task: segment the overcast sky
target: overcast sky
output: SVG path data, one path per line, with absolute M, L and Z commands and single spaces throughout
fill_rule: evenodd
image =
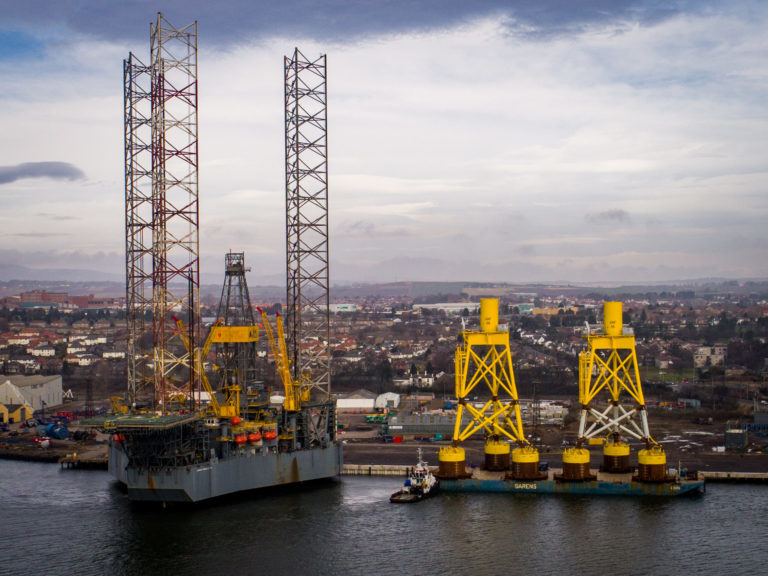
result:
M 529 281 L 666 281 L 714 277 L 749 278 L 768 277 L 768 1 L 566 0 L 510 1 L 206 1 L 196 0 L 103 2 L 98 0 L 0 1 L 0 266 L 91 269 L 121 274 L 124 264 L 124 233 L 122 60 L 131 52 L 149 61 L 149 27 L 159 8 L 177 28 L 199 21 L 200 244 L 204 278 L 222 277 L 225 251 L 245 251 L 253 282 L 283 282 L 285 265 L 284 202 L 283 59 L 296 45 L 309 57 L 328 54 L 330 242 L 332 282 L 408 280 Z

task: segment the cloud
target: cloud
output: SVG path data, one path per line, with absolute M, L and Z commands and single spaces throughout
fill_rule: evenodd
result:
M 246 42 L 272 38 L 276 36 L 354 43 L 373 36 L 430 32 L 463 25 L 481 18 L 504 16 L 508 33 L 536 37 L 580 33 L 586 28 L 620 22 L 651 25 L 679 14 L 675 7 L 639 0 L 593 0 L 576 3 L 571 0 L 474 0 L 442 0 L 437 7 L 433 1 L 391 0 L 384 2 L 349 2 L 341 4 L 329 1 L 307 2 L 303 0 L 229 0 L 224 10 L 220 4 L 206 0 L 166 0 L 163 4 L 163 14 L 173 26 L 182 27 L 198 20 L 200 34 L 208 43 L 227 48 Z M 102 0 L 77 0 L 70 2 L 52 2 L 42 11 L 34 3 L 12 2 L 3 7 L 4 24 L 34 28 L 56 26 L 90 38 L 129 41 L 148 36 L 148 23 L 156 21 L 156 14 L 146 3 L 131 1 L 105 4 Z M 706 9 L 709 2 L 697 2 L 700 10 Z
M 644 0 L 633 0 L 618 2 L 611 0 L 592 0 L 588 2 L 574 2 L 570 0 L 542 0 L 535 2 L 519 2 L 507 3 L 510 20 L 506 24 L 511 32 L 530 38 L 549 38 L 566 34 L 578 34 L 595 27 L 605 26 L 618 31 L 631 25 L 653 25 L 678 15 L 680 11 L 672 5 L 651 3 Z
M 57 180 L 66 180 L 71 181 L 85 179 L 85 173 L 71 163 L 50 161 L 52 162 L 31 162 L 18 164 L 14 166 L 0 166 L 0 184 L 7 184 L 21 179 L 38 178 L 49 178 Z
M 36 215 L 43 218 L 48 218 L 52 220 L 60 221 L 64 221 L 81 220 L 82 218 L 78 216 L 74 216 L 54 214 L 50 213 L 41 212 Z
M 611 209 L 603 212 L 592 214 L 587 214 L 584 218 L 591 223 L 609 223 L 613 222 L 620 223 L 630 223 L 631 219 L 629 213 L 621 209 Z
M 346 237 L 355 238 L 368 238 L 394 236 L 399 238 L 413 236 L 414 232 L 406 226 L 390 225 L 378 225 L 373 222 L 366 220 L 358 220 L 349 222 L 342 222 L 335 232 L 335 236 L 342 238 Z
M 0 61 L 29 56 L 39 56 L 41 46 L 40 42 L 33 38 L 33 36 L 24 32 L 16 30 L 0 30 Z
M 41 238 L 39 239 L 52 238 L 65 236 L 69 236 L 71 234 L 57 233 L 46 233 L 30 232 L 25 233 L 19 233 L 7 234 L 10 236 L 25 238 Z
M 572 0 L 445 2 L 412 1 L 330 3 L 271 2 L 210 4 L 171 0 L 162 7 L 170 22 L 180 27 L 198 18 L 200 35 L 200 271 L 220 273 L 223 255 L 229 248 L 246 251 L 257 273 L 278 274 L 284 269 L 285 244 L 283 56 L 298 45 L 307 56 L 328 53 L 330 253 L 342 263 L 331 280 L 368 278 L 421 277 L 548 280 L 647 276 L 659 273 L 761 276 L 768 253 L 764 223 L 768 215 L 768 177 L 763 150 L 768 149 L 768 122 L 765 112 L 768 3 L 742 0 L 726 3 Z M 17 1 L 4 10 L 2 28 L 21 26 L 38 45 L 36 59 L 22 55 L 0 61 L 0 121 L 7 139 L 0 146 L 6 179 L 20 179 L 21 162 L 56 157 L 84 170 L 89 180 L 32 179 L 4 188 L 3 234 L 16 234 L 13 246 L 30 254 L 62 245 L 77 259 L 102 249 L 119 255 L 124 248 L 121 60 L 133 49 L 145 61 L 152 10 L 136 2 L 108 5 L 89 0 L 50 3 L 47 13 Z M 33 231 L 69 234 L 65 242 L 29 234 Z M 633 267 L 611 259 L 616 254 L 632 254 Z
M 373 205 L 360 205 L 356 207 L 356 212 L 360 214 L 365 214 L 380 215 L 398 217 L 406 217 L 426 212 L 435 207 L 432 202 L 413 202 L 411 203 L 393 203 L 389 204 L 381 203 Z

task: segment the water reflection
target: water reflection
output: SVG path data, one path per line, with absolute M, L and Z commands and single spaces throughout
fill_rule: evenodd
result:
M 104 472 L 60 472 L 57 466 L 0 461 L 0 554 L 5 572 L 9 566 L 24 566 L 24 573 L 72 572 L 78 574 L 301 574 L 425 574 L 574 573 L 671 574 L 681 570 L 704 573 L 760 573 L 768 555 L 762 540 L 768 532 L 768 493 L 763 486 L 709 486 L 706 496 L 674 499 L 603 498 L 569 495 L 443 494 L 415 505 L 391 505 L 387 497 L 401 485 L 401 479 L 352 477 L 312 484 L 301 489 L 267 490 L 196 507 L 136 506 Z

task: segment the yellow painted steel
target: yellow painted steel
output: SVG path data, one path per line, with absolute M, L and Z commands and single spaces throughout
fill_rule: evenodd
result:
M 539 461 L 539 453 L 537 449 L 530 445 L 516 448 L 511 452 L 512 461 L 515 463 L 533 463 Z
M 588 406 L 602 389 L 608 390 L 612 401 L 618 402 L 622 390 L 627 392 L 640 407 L 645 405 L 640 379 L 639 368 L 636 355 L 634 335 L 622 335 L 621 319 L 621 302 L 605 302 L 604 314 L 612 316 L 614 320 L 609 320 L 612 332 L 618 332 L 618 335 L 600 334 L 587 334 L 589 352 L 581 352 L 579 360 L 580 374 L 579 381 L 580 403 Z M 599 351 L 610 351 L 606 358 L 600 355 Z M 617 314 L 619 326 L 615 326 Z
M 647 465 L 666 465 L 666 455 L 662 447 L 658 445 L 655 445 L 649 448 L 640 450 L 638 453 L 638 464 Z
M 306 381 L 296 380 L 291 376 L 291 362 L 288 355 L 282 318 L 278 313 L 276 318 L 277 336 L 273 331 L 267 313 L 259 307 L 263 321 L 263 325 L 269 341 L 278 374 L 283 384 L 285 397 L 283 406 L 286 411 L 297 411 L 301 409 L 302 402 L 307 402 L 310 398 L 310 391 Z
M 239 404 L 235 403 L 225 400 L 225 404 L 219 404 L 218 408 L 214 408 L 214 412 L 221 418 L 233 418 L 239 416 Z M 233 397 L 236 398 L 239 394 Z
M 190 343 L 182 321 L 174 316 L 174 320 L 177 325 L 179 335 L 184 343 L 188 353 L 193 359 L 191 363 L 192 370 L 197 372 L 203 387 L 210 397 L 210 409 L 217 418 L 232 418 L 240 416 L 239 386 L 228 386 L 223 388 L 225 396 L 225 403 L 221 404 L 211 386 L 204 369 L 204 362 L 207 357 L 213 342 L 212 334 L 215 329 L 221 327 L 222 320 L 217 320 L 212 326 L 202 348 L 190 349 Z
M 589 464 L 590 458 L 590 452 L 585 449 L 575 447 L 573 448 L 566 448 L 563 453 L 562 460 L 563 464 Z
M 477 433 L 496 438 L 506 437 L 521 445 L 529 444 L 523 433 L 522 420 L 513 370 L 508 332 L 490 331 L 498 329 L 498 299 L 482 299 L 481 304 L 481 331 L 462 331 L 462 342 L 457 349 L 455 357 L 456 395 L 459 400 L 452 442 L 457 445 Z M 475 405 L 467 400 L 478 388 L 484 388 L 490 398 L 481 405 Z M 509 401 L 501 402 L 501 396 L 508 397 Z M 469 415 L 469 421 L 464 425 L 463 418 Z
M 485 454 L 498 455 L 505 455 L 511 453 L 511 448 L 509 443 L 507 442 L 490 439 L 486 442 L 484 450 Z
M 439 461 L 444 462 L 461 462 L 465 460 L 465 451 L 463 448 L 456 446 L 444 446 L 439 451 Z
M 259 339 L 259 333 L 258 326 L 225 326 L 219 325 L 214 329 L 212 328 L 210 335 L 212 343 L 238 343 L 257 342 Z
M 110 396 L 110 402 L 111 412 L 117 414 L 117 413 L 126 414 L 129 412 L 128 406 L 124 404 L 122 397 L 118 396 Z
M 480 304 L 480 327 L 483 332 L 496 332 L 498 328 L 498 299 L 492 298 L 482 298 Z
M 630 448 L 628 444 L 621 442 L 612 442 L 610 441 L 604 445 L 603 452 L 604 456 L 614 457 L 618 457 L 629 456 L 630 452 Z
M 623 319 L 622 302 L 604 302 L 604 331 L 606 335 L 614 337 L 622 335 L 623 327 Z
M 603 329 L 601 333 L 587 333 L 588 350 L 579 354 L 579 399 L 582 406 L 582 414 L 579 430 L 580 442 L 600 436 L 610 435 L 615 442 L 622 435 L 628 435 L 644 441 L 650 446 L 656 443 L 650 435 L 635 345 L 635 336 L 631 333 L 625 333 L 623 326 L 622 302 L 605 302 L 603 312 Z M 593 403 L 600 394 L 608 395 L 608 408 L 602 412 L 597 411 Z M 634 406 L 626 407 L 622 405 L 622 400 L 627 403 L 627 395 L 633 402 Z M 593 425 L 587 429 L 586 420 L 588 416 L 595 419 Z M 640 419 L 639 424 L 633 419 Z

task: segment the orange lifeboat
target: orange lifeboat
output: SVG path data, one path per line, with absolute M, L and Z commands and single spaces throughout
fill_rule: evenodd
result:
M 247 438 L 249 443 L 255 444 L 261 441 L 262 437 L 261 433 L 257 431 L 257 432 L 253 433 L 249 433 Z
M 277 437 L 277 430 L 273 429 L 269 429 L 264 431 L 263 436 L 264 440 L 268 441 L 272 441 L 276 439 Z
M 246 435 L 242 434 L 236 434 L 234 438 L 234 442 L 238 445 L 242 445 L 246 443 L 247 439 L 246 440 Z
M 234 416 L 236 417 L 231 418 L 231 423 L 233 426 L 237 426 L 242 423 L 242 419 L 240 417 Z

